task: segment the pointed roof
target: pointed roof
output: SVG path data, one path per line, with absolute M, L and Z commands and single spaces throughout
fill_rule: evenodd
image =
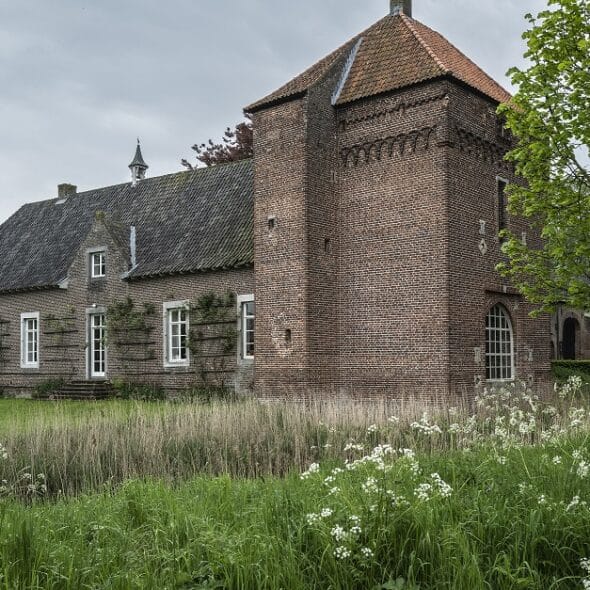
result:
M 135 155 L 133 161 L 130 163 L 129 168 L 136 166 L 141 167 L 148 170 L 149 167 L 145 162 L 142 155 L 140 142 L 138 138 L 137 145 Z
M 355 47 L 354 59 L 335 104 L 340 105 L 371 96 L 395 90 L 440 77 L 451 77 L 466 84 L 497 102 L 506 102 L 512 97 L 509 93 L 459 50 L 440 34 L 405 14 L 387 16 L 276 91 L 247 107 L 246 112 L 253 112 L 270 105 L 302 95 L 326 74 L 333 66 L 350 55 Z

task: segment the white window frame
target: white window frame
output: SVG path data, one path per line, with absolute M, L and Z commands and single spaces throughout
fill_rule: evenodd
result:
M 190 365 L 190 350 L 188 343 L 190 332 L 190 323 L 189 312 L 190 306 L 188 300 L 163 302 L 163 357 L 164 367 L 168 368 L 179 367 L 186 367 Z M 186 345 L 186 358 L 176 359 L 171 359 L 172 343 L 172 326 L 171 322 L 172 312 L 178 310 L 182 310 L 186 311 Z
M 20 323 L 21 327 L 21 368 L 32 369 L 38 369 L 40 364 L 39 362 L 40 356 L 40 341 L 39 337 L 40 329 L 40 316 L 39 312 L 29 312 L 25 313 L 21 313 L 21 319 Z M 35 357 L 33 361 L 28 360 L 30 350 L 28 336 L 30 332 L 34 334 L 33 340 L 35 345 L 34 356 Z M 29 330 L 28 325 L 31 320 L 36 322 L 34 330 Z
M 256 322 L 255 318 L 257 314 L 254 312 L 253 316 L 246 316 L 246 303 L 255 303 L 255 299 L 254 294 L 246 294 L 237 296 L 237 310 L 239 322 L 240 345 L 238 353 L 239 355 L 239 360 L 244 361 L 253 361 L 255 357 L 255 349 L 253 355 L 246 354 L 247 346 L 247 337 L 248 331 L 246 328 L 246 320 L 252 318 L 254 321 L 254 326 L 253 331 L 255 335 L 256 326 L 255 328 Z
M 490 383 L 500 383 L 513 382 L 516 376 L 515 365 L 515 339 L 512 321 L 509 313 L 505 306 L 501 303 L 497 303 L 489 309 L 486 315 L 486 336 L 485 359 L 486 381 Z M 488 326 L 488 318 L 495 308 L 502 310 L 504 318 L 506 322 L 506 326 Z M 488 377 L 488 372 L 493 369 L 503 371 L 503 369 L 510 369 L 510 377 Z M 500 351 L 490 351 L 489 346 L 490 340 L 490 332 L 494 330 L 498 332 L 497 337 L 493 342 L 500 347 Z M 506 341 L 504 336 L 509 333 L 510 350 L 509 354 L 504 352 L 502 348 Z M 492 358 L 496 361 L 493 366 L 489 363 Z
M 106 277 L 106 250 L 101 249 L 89 252 L 90 279 L 93 279 Z M 98 264 L 95 264 L 95 257 L 100 257 Z M 98 274 L 94 271 L 98 268 Z

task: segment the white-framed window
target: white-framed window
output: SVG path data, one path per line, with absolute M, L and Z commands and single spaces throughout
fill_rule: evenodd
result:
M 175 301 L 163 303 L 164 315 L 164 365 L 168 367 L 181 366 L 188 366 L 190 362 L 190 353 L 188 344 L 189 336 L 189 301 Z
M 508 312 L 501 304 L 497 304 L 491 308 L 486 317 L 486 379 L 489 381 L 509 381 L 513 380 L 515 375 L 514 358 L 514 339 L 512 325 Z
M 21 368 L 39 368 L 39 312 L 21 313 Z
M 255 307 L 254 294 L 249 295 L 241 295 L 237 297 L 238 310 L 240 321 L 240 358 L 246 360 L 254 360 L 254 340 L 255 330 Z
M 90 252 L 90 274 L 91 278 L 102 278 L 106 276 L 106 253 L 107 252 L 103 251 Z

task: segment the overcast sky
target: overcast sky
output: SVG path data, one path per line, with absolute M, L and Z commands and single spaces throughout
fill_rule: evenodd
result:
M 178 171 L 181 157 L 192 158 L 191 144 L 220 137 L 226 127 L 242 120 L 242 107 L 272 91 L 387 13 L 390 0 L 131 0 L 0 0 L 0 223 L 26 202 L 56 197 L 56 184 L 69 181 L 83 190 L 129 181 L 128 165 L 134 154 L 136 137 L 140 137 L 150 177 Z M 414 17 L 444 35 L 509 90 L 505 72 L 512 65 L 522 64 L 524 13 L 542 11 L 546 0 L 414 0 Z

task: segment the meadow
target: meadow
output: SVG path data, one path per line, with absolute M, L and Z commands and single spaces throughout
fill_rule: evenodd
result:
M 291 589 L 448 590 L 590 588 L 590 404 L 575 378 L 559 388 L 551 399 L 540 400 L 530 391 L 513 386 L 480 395 L 472 409 L 450 408 L 423 414 L 419 408 L 385 403 L 262 404 L 252 401 L 225 403 L 147 403 L 114 401 L 88 404 L 0 400 L 0 589 L 11 589 Z

